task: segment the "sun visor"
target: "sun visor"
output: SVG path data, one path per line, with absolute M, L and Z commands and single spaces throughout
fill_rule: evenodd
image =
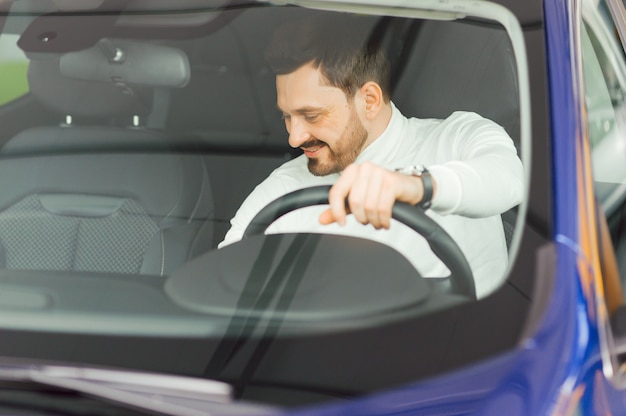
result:
M 184 87 L 190 81 L 190 66 L 188 58 L 182 50 L 172 47 L 141 42 L 135 42 L 113 39 L 103 39 L 91 48 L 76 52 L 71 52 L 63 55 L 60 60 L 60 71 L 63 76 L 75 79 L 90 81 L 111 82 L 119 86 L 130 85 L 139 85 L 155 87 L 172 87 L 177 88 Z

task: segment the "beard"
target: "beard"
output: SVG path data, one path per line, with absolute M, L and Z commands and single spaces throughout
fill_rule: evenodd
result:
M 324 158 L 308 158 L 308 168 L 311 173 L 316 176 L 325 176 L 343 171 L 349 165 L 354 162 L 361 152 L 368 137 L 368 133 L 353 108 L 350 118 L 349 123 L 341 137 L 334 147 L 330 147 L 327 143 L 317 139 L 309 140 L 301 146 L 302 148 L 318 146 L 326 146 L 328 155 Z

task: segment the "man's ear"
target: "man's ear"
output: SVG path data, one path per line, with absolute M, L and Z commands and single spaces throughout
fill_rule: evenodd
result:
M 368 81 L 362 86 L 359 91 L 364 101 L 365 115 L 367 119 L 371 120 L 375 118 L 382 107 L 383 103 L 383 95 L 382 90 L 378 83 L 372 81 Z

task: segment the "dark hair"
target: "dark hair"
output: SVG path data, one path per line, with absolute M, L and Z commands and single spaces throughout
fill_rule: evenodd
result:
M 266 61 L 276 75 L 288 74 L 311 62 L 315 68 L 319 68 L 329 85 L 339 88 L 349 97 L 353 96 L 365 82 L 374 81 L 380 85 L 385 101 L 389 100 L 390 89 L 389 72 L 389 63 L 378 39 L 369 33 L 364 33 L 363 26 L 364 18 L 346 15 L 320 15 L 290 22 L 278 28 L 275 32 L 266 53 Z M 368 32 L 372 27 L 367 26 Z

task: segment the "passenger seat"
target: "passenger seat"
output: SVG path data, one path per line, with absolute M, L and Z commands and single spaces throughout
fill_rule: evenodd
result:
M 213 247 L 213 196 L 207 170 L 202 157 L 175 152 L 175 145 L 163 132 L 145 125 L 145 120 L 159 120 L 154 115 L 166 108 L 167 90 L 185 85 L 189 76 L 188 63 L 180 51 L 154 45 L 150 50 L 152 63 L 177 66 L 177 72 L 170 73 L 171 79 L 150 79 L 141 72 L 147 65 L 133 65 L 133 58 L 142 59 L 141 45 L 106 40 L 125 49 L 127 64 L 107 62 L 106 49 L 97 44 L 92 49 L 60 56 L 32 59 L 28 75 L 32 95 L 60 117 L 60 125 L 29 128 L 13 137 L 0 151 L 0 267 L 10 269 L 79 271 L 166 275 L 194 256 Z M 98 67 L 101 73 L 89 70 Z

